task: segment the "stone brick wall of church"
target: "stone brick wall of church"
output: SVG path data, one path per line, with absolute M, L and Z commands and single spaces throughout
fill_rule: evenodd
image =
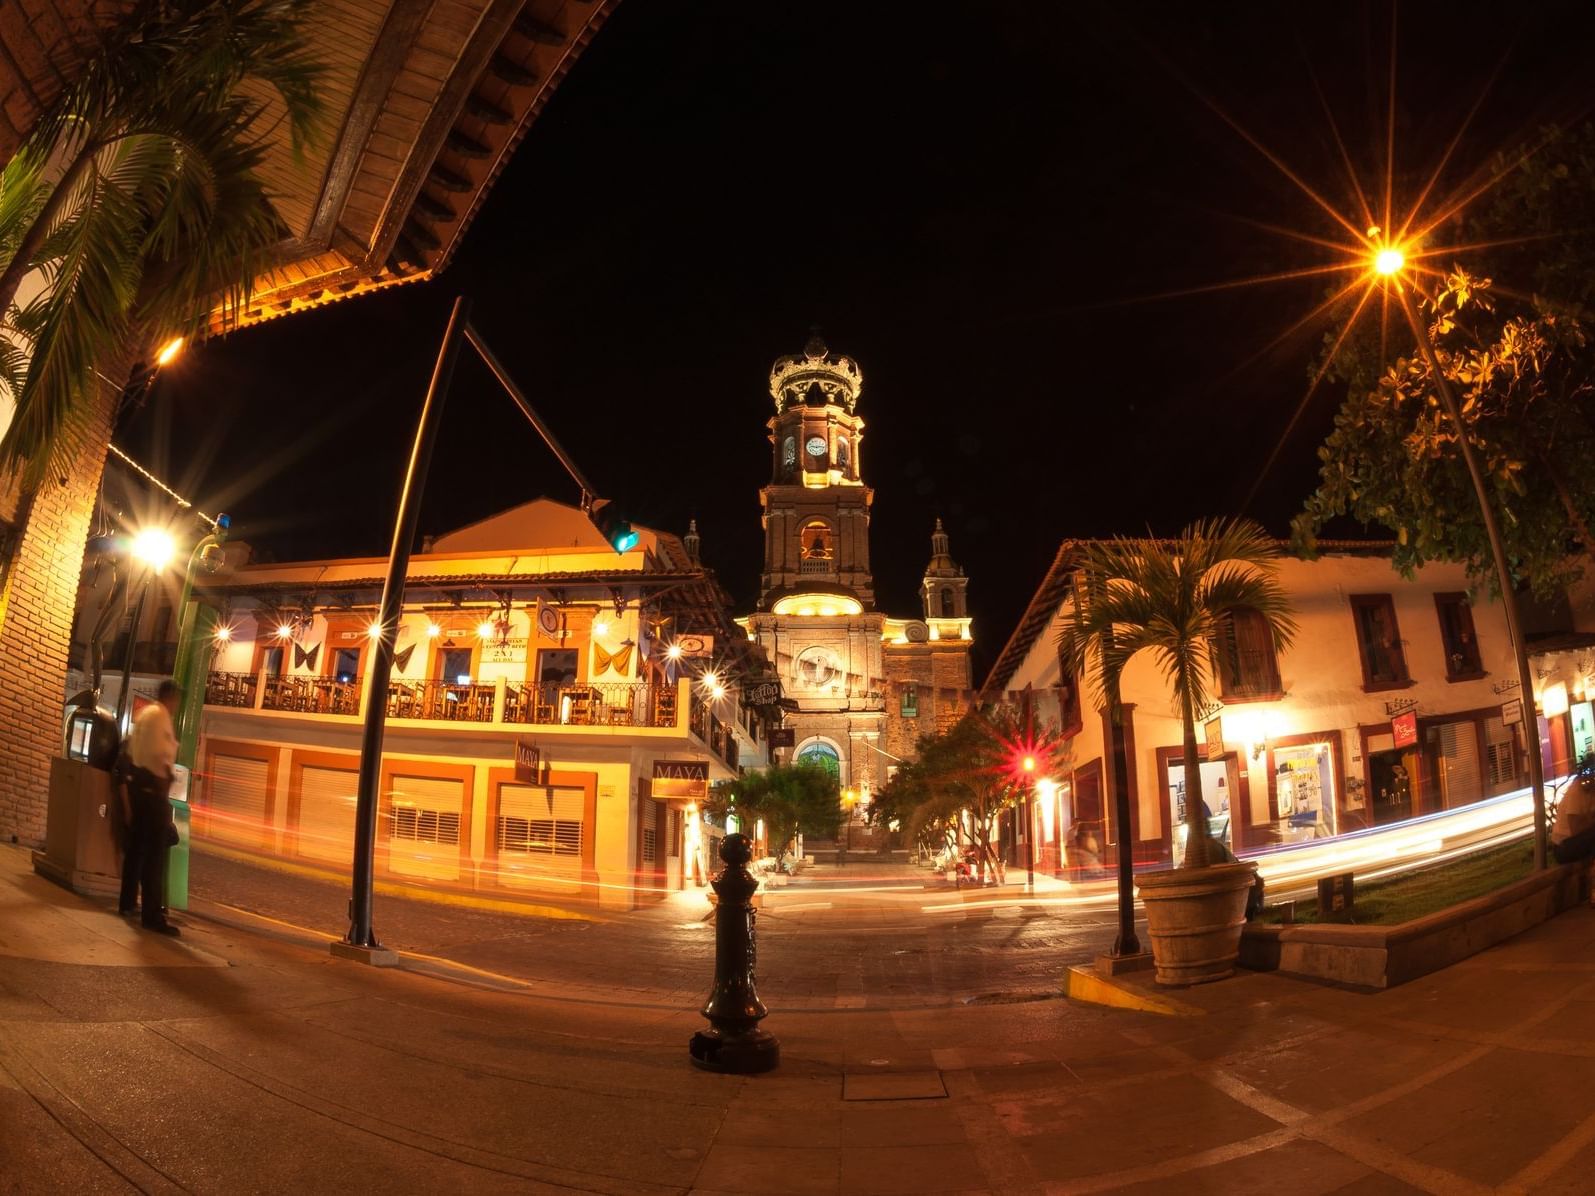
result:
M 0 162 L 8 162 L 46 104 L 53 99 L 66 79 L 70 77 L 81 47 L 92 35 L 94 29 L 107 24 L 131 5 L 124 0 L 5 0 L 0 3 Z
M 887 652 L 884 665 L 888 687 L 884 750 L 897 757 L 911 758 L 921 737 L 943 731 L 955 724 L 968 708 L 972 698 L 968 650 L 936 650 L 920 648 L 906 652 Z M 918 716 L 905 717 L 902 712 L 903 692 L 908 684 L 916 685 Z

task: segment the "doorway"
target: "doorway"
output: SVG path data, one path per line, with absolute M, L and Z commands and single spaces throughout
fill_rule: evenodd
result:
M 1416 813 L 1414 779 L 1419 763 L 1416 749 L 1391 749 L 1368 754 L 1369 804 L 1374 825 L 1385 825 L 1410 819 Z

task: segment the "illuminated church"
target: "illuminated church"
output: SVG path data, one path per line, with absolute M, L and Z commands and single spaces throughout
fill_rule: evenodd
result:
M 870 561 L 869 525 L 873 491 L 864 481 L 863 445 L 865 422 L 858 411 L 863 373 L 850 357 L 834 355 L 817 335 L 799 353 L 776 360 L 768 381 L 775 412 L 768 424 L 772 456 L 772 480 L 760 491 L 766 545 L 758 611 L 740 621 L 779 673 L 785 697 L 797 702 L 784 719 L 795 735 L 790 758 L 836 769 L 846 790 L 863 802 L 884 784 L 896 763 L 910 756 L 919 737 L 954 723 L 967 707 L 971 685 L 971 622 L 967 608 L 967 579 L 950 555 L 948 536 L 937 519 L 921 591 L 922 612 L 898 618 L 877 610 Z

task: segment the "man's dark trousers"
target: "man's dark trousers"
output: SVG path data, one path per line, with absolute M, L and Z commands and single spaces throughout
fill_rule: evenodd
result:
M 133 768 L 128 782 L 132 819 L 124 861 L 120 909 L 128 913 L 138 903 L 143 924 L 153 926 L 164 925 L 165 881 L 169 849 L 168 832 L 171 817 L 167 793 L 168 784 L 147 770 Z M 135 901 L 141 890 L 142 902 Z

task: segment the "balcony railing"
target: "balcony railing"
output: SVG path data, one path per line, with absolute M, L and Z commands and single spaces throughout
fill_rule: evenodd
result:
M 829 575 L 835 572 L 835 561 L 827 558 L 804 558 L 799 561 L 799 569 L 800 575 Z
M 207 679 L 205 702 L 209 705 L 246 708 L 253 708 L 256 703 L 256 695 L 259 678 L 256 674 L 237 672 L 212 672 Z
M 386 713 L 389 718 L 484 724 L 535 726 L 676 727 L 678 713 L 677 686 L 654 686 L 645 682 L 529 685 L 510 682 L 458 684 L 439 680 L 415 681 L 396 680 L 389 684 Z M 315 677 L 262 677 L 256 674 L 215 672 L 207 679 L 206 700 L 208 705 L 323 714 L 358 716 L 361 711 L 361 682 Z M 705 720 L 698 734 L 708 743 L 709 725 Z M 693 703 L 694 717 L 707 717 L 699 703 Z
M 359 713 L 360 691 L 360 680 L 342 681 L 332 678 L 310 677 L 267 677 L 261 707 L 265 709 L 324 714 L 342 714 L 353 715 Z
M 539 685 L 510 684 L 506 686 L 503 721 L 507 723 L 539 725 L 638 726 L 674 726 L 676 718 L 675 689 L 655 687 L 643 682 L 629 683 L 547 684 Z

